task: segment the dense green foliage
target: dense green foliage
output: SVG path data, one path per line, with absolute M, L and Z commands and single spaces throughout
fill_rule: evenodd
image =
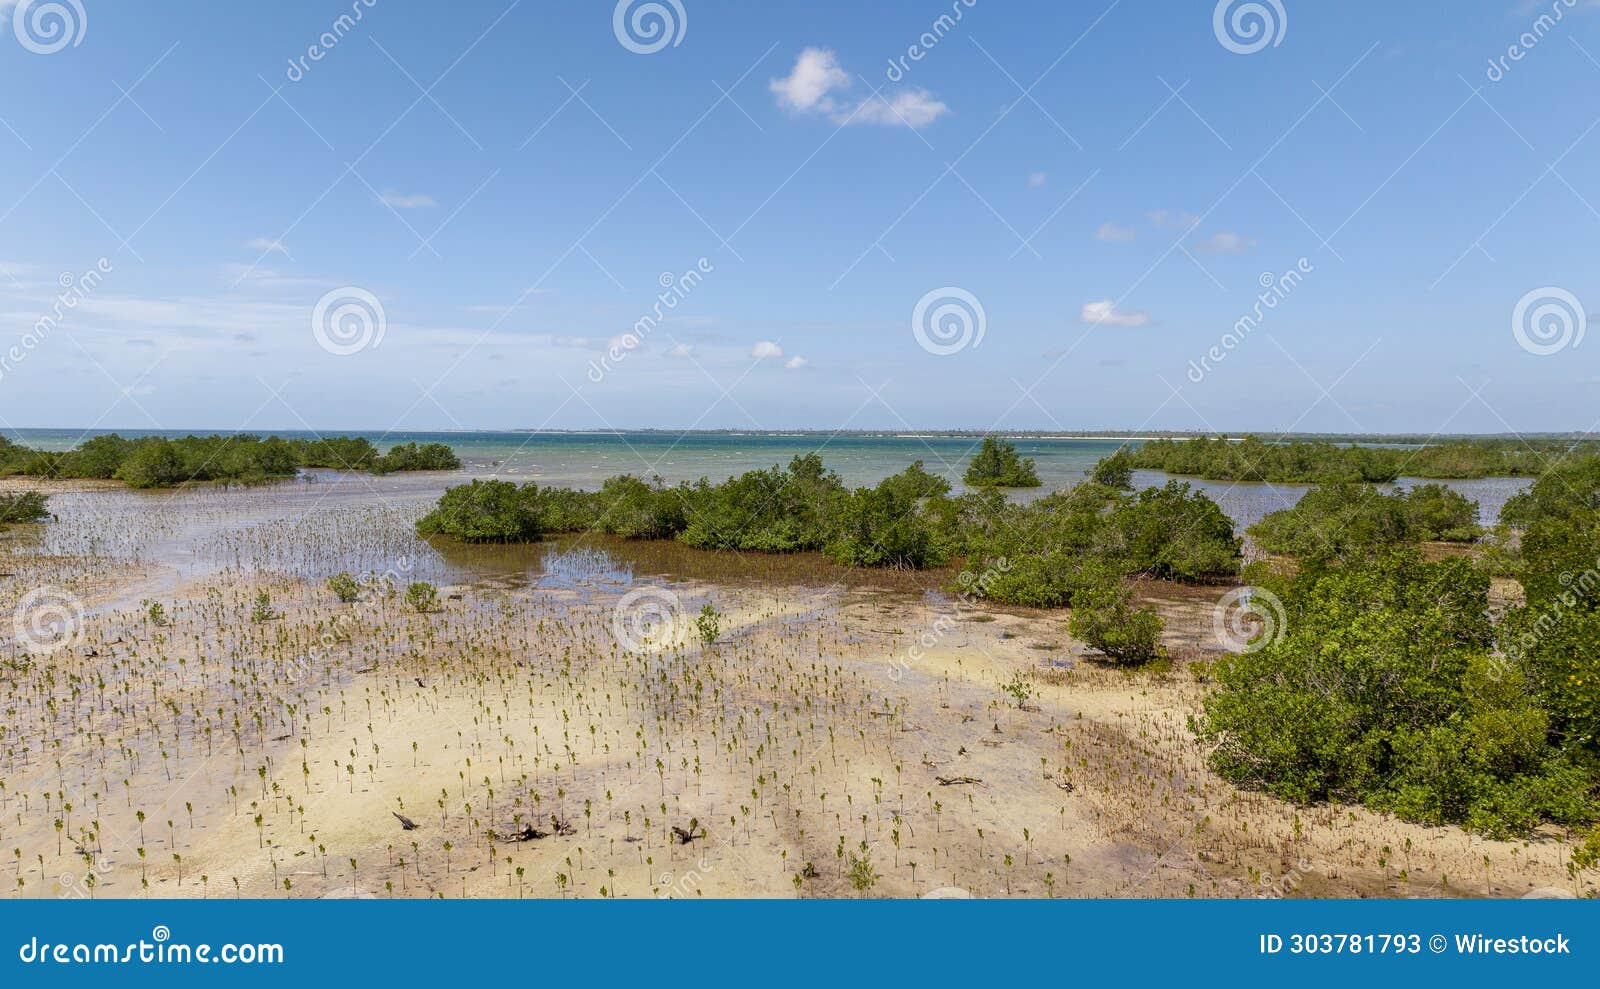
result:
M 1592 759 L 1600 759 L 1600 456 L 1560 467 L 1543 476 L 1515 506 L 1507 506 L 1517 523 L 1524 526 L 1521 547 L 1523 562 L 1521 579 L 1526 593 L 1526 605 L 1505 616 L 1499 639 L 1509 661 L 1524 670 L 1537 686 L 1551 718 L 1553 733 Z
M 965 484 L 975 487 L 997 487 L 1020 488 L 1037 487 L 1041 485 L 1032 459 L 1019 457 L 1015 445 L 1006 440 L 985 436 L 978 451 L 969 464 L 964 475 Z
M 1443 485 L 1427 484 L 1401 493 L 1386 493 L 1371 484 L 1333 483 L 1309 490 L 1293 507 L 1267 515 L 1248 530 L 1253 540 L 1263 550 L 1311 559 L 1330 557 L 1349 558 L 1427 540 L 1470 541 L 1478 536 L 1477 504 Z
M 1478 522 L 1478 505 L 1457 491 L 1441 484 L 1429 483 L 1410 489 L 1404 494 L 1408 523 L 1414 536 L 1425 541 L 1470 542 L 1481 536 L 1482 530 Z
M 884 566 L 902 569 L 919 569 L 943 563 L 949 557 L 949 543 L 930 518 L 938 513 L 925 510 L 927 499 L 942 498 L 951 490 L 948 482 L 927 472 L 919 460 L 902 472 L 885 479 L 875 487 L 857 489 L 843 504 L 836 533 L 828 547 L 828 554 L 845 566 Z
M 1494 635 L 1488 616 L 1487 578 L 1460 559 L 1428 564 L 1412 551 L 1400 550 L 1375 558 L 1329 567 L 1303 566 L 1295 578 L 1274 587 L 1286 606 L 1286 632 L 1258 651 L 1231 656 L 1216 665 L 1217 688 L 1206 699 L 1196 734 L 1215 747 L 1212 764 L 1225 777 L 1297 801 L 1351 799 L 1419 821 L 1457 823 L 1492 832 L 1525 830 L 1546 819 L 1575 824 L 1595 814 L 1593 765 L 1574 755 L 1534 676 L 1492 654 Z
M 1162 488 L 1150 488 L 1119 502 L 1110 515 L 1102 544 L 1104 555 L 1125 561 L 1130 572 L 1166 579 L 1193 580 L 1236 573 L 1239 565 L 1240 542 L 1234 535 L 1231 521 L 1214 501 L 1185 483 L 1170 481 Z
M 418 521 L 416 527 L 419 534 L 451 536 L 466 542 L 524 542 L 538 539 L 543 530 L 538 503 L 539 487 L 531 482 L 520 487 L 508 481 L 474 479 L 466 484 L 449 488 L 442 495 L 436 508 Z
M 1113 570 L 1091 567 L 1091 577 L 1072 595 L 1072 616 L 1069 622 L 1069 632 L 1117 663 L 1131 665 L 1152 661 L 1165 654 L 1160 642 L 1164 622 L 1152 607 L 1133 608 L 1131 595 Z
M 1535 476 L 1542 473 L 1551 456 L 1567 451 L 1572 444 L 1566 441 L 1455 440 L 1411 448 L 1378 447 L 1299 441 L 1274 444 L 1249 435 L 1237 442 L 1226 439 L 1153 440 L 1145 443 L 1132 454 L 1133 467 L 1216 480 L 1271 482 L 1275 483 L 1390 482 L 1401 476 L 1438 479 L 1458 479 L 1497 476 Z
M 819 454 L 794 457 L 788 468 L 752 471 L 713 486 L 704 479 L 685 494 L 690 508 L 680 540 L 701 549 L 727 549 L 772 552 L 787 552 L 824 549 L 833 535 L 838 511 L 847 495 L 839 476 L 826 470 Z
M 1181 481 L 1131 495 L 1089 482 L 1065 494 L 1051 494 L 1025 505 L 1011 504 L 996 496 L 970 495 L 955 502 L 954 530 L 958 547 L 973 569 L 993 568 L 980 596 L 1002 603 L 1054 607 L 1070 604 L 1076 591 L 1097 585 L 1101 569 L 1108 568 L 1120 575 L 1142 575 L 1166 579 L 1199 580 L 1231 576 L 1239 571 L 1240 541 L 1233 533 L 1231 522 L 1211 500 Z M 1002 559 L 1007 565 L 1002 572 L 996 566 Z
M 34 491 L 11 493 L 0 493 L 0 527 L 13 523 L 26 523 L 43 521 L 51 516 L 47 506 L 47 497 L 42 493 Z
M 525 541 L 550 533 L 594 531 L 641 539 L 675 539 L 696 548 L 767 552 L 821 551 L 846 566 L 922 569 L 964 557 L 973 568 L 995 571 L 976 593 L 996 601 L 1058 607 L 1094 580 L 1079 573 L 1088 562 L 1117 573 L 1189 580 L 1232 575 L 1238 571 L 1240 546 L 1228 519 L 1213 502 L 1180 481 L 1132 495 L 1089 482 L 1066 494 L 1051 494 L 1028 505 L 1016 505 L 991 488 L 951 499 L 949 484 L 917 463 L 871 487 L 848 490 L 815 454 L 794 458 L 788 466 L 748 472 L 715 485 L 706 480 L 671 487 L 625 475 L 608 479 L 599 491 L 588 492 L 481 480 L 449 489 L 435 510 L 418 522 L 418 531 L 474 541 Z
M 373 460 L 368 468 L 374 473 L 383 474 L 392 472 L 452 470 L 460 467 L 460 462 L 450 447 L 441 443 L 430 443 L 419 445 L 411 442 L 403 445 L 396 445 L 386 454 Z
M 313 440 L 247 434 L 128 439 L 113 433 L 94 437 L 65 452 L 38 451 L 0 439 L 0 473 L 79 479 L 116 479 L 138 488 L 166 487 L 188 482 L 255 482 L 292 476 L 303 466 L 375 472 L 455 469 L 461 464 L 449 447 L 440 443 L 396 445 L 384 456 L 366 439 L 358 437 L 337 437 Z
M 359 582 L 347 572 L 342 571 L 331 576 L 327 582 L 329 587 L 334 593 L 340 602 L 349 603 L 356 601 L 359 597 L 361 590 Z
M 1134 467 L 1134 459 L 1127 447 L 1121 447 L 1112 455 L 1099 461 L 1090 473 L 1090 479 L 1095 483 L 1103 486 L 1120 489 L 1129 489 L 1132 485 L 1132 474 Z

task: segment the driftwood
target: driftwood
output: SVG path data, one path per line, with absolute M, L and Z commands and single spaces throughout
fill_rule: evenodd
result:
M 575 835 L 577 830 L 574 826 L 564 819 L 552 814 L 551 817 L 552 826 L 556 835 L 561 836 L 568 836 Z
M 509 840 L 517 842 L 523 842 L 541 839 L 549 836 L 549 832 L 544 832 L 536 829 L 533 825 L 529 824 L 524 826 L 519 830 L 513 832 L 507 836 Z
M 705 837 L 706 833 L 704 828 L 699 828 L 697 833 L 693 830 L 688 830 L 674 825 L 671 829 L 672 833 L 680 844 L 687 844 L 697 839 Z
M 409 831 L 416 830 L 419 826 L 407 817 L 396 812 L 391 812 L 401 825 L 404 831 Z
M 936 780 L 940 786 L 963 785 L 973 784 L 982 785 L 982 780 L 978 778 L 969 776 L 956 776 L 952 777 L 936 776 Z

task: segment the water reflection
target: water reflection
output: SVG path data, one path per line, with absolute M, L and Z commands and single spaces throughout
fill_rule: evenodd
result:
M 565 548 L 553 547 L 546 550 L 540 561 L 543 572 L 536 582 L 541 586 L 569 589 L 585 589 L 597 586 L 626 587 L 633 583 L 634 573 L 632 566 L 618 560 L 609 553 L 592 547 L 570 546 Z

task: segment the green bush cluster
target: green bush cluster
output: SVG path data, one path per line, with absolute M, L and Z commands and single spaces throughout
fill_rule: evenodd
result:
M 27 491 L 28 492 L 0 493 L 0 527 L 14 523 L 27 523 L 43 521 L 51 516 L 47 506 L 47 496 L 41 492 Z
M 450 447 L 440 443 L 396 445 L 384 456 L 364 437 L 341 437 L 311 440 L 247 434 L 126 439 L 113 433 L 87 439 L 68 452 L 39 451 L 0 439 L 0 473 L 79 479 L 118 479 L 135 488 L 167 487 L 188 482 L 254 482 L 293 476 L 300 467 L 317 467 L 378 472 L 451 469 L 461 466 Z
M 1600 760 L 1600 456 L 1555 468 L 1506 509 L 1516 524 L 1522 527 L 1520 576 L 1526 598 L 1524 606 L 1507 614 L 1498 638 L 1510 662 L 1522 668 L 1539 690 L 1550 716 L 1553 735 L 1593 760 Z
M 978 452 L 969 463 L 964 476 L 965 484 L 974 487 L 1027 488 L 1040 486 L 1041 482 L 1036 473 L 1034 459 L 1020 457 L 1014 444 L 1006 440 L 993 437 L 984 437 Z
M 1070 633 L 1119 664 L 1131 665 L 1149 662 L 1165 655 L 1161 640 L 1164 622 L 1152 607 L 1133 607 L 1132 597 L 1114 571 L 1103 568 L 1090 568 L 1086 584 L 1074 592 L 1072 599 L 1072 615 L 1067 626 Z
M 1270 482 L 1274 483 L 1389 482 L 1401 476 L 1437 479 L 1460 479 L 1496 476 L 1535 476 L 1542 473 L 1549 457 L 1566 451 L 1571 444 L 1565 441 L 1479 440 L 1455 440 L 1409 448 L 1360 446 L 1307 441 L 1269 442 L 1249 435 L 1238 441 L 1200 437 L 1186 440 L 1159 439 L 1146 442 L 1132 454 L 1133 467 L 1216 480 Z
M 422 535 L 442 535 L 473 543 L 506 543 L 534 541 L 546 530 L 538 505 L 540 487 L 532 482 L 520 486 L 508 481 L 474 479 L 466 484 L 448 488 L 441 497 L 435 509 L 416 522 L 416 531 Z
M 1477 504 L 1455 491 L 1439 484 L 1425 484 L 1403 492 L 1387 493 L 1372 485 L 1341 482 L 1319 486 L 1306 493 L 1293 507 L 1269 514 L 1248 529 L 1257 546 L 1268 552 L 1293 555 L 1304 558 L 1347 557 L 1378 552 L 1422 541 L 1472 542 L 1480 533 Z
M 451 448 L 443 443 L 428 443 L 419 445 L 413 441 L 405 444 L 393 446 L 387 454 L 372 459 L 368 467 L 373 473 L 382 474 L 396 472 L 452 470 L 460 467 L 460 462 Z
M 752 471 L 715 485 L 707 480 L 671 486 L 626 475 L 607 479 L 599 491 L 589 492 L 494 480 L 476 480 L 447 490 L 434 510 L 416 524 L 420 534 L 449 536 L 471 542 L 520 542 L 536 540 L 545 534 L 594 531 L 635 539 L 675 539 L 696 548 L 762 552 L 822 551 L 848 566 L 935 567 L 949 559 L 949 543 L 939 521 L 938 506 L 946 501 L 949 483 L 925 470 L 920 461 L 873 487 L 849 491 L 816 454 L 795 457 L 788 466 Z
M 1132 485 L 1132 474 L 1134 467 L 1134 457 L 1127 447 L 1122 447 L 1109 457 L 1101 459 L 1090 472 L 1090 478 L 1094 483 L 1107 487 L 1119 489 L 1129 489 Z
M 1219 660 L 1213 671 L 1217 683 L 1194 726 L 1201 741 L 1214 745 L 1213 766 L 1230 780 L 1297 801 L 1351 800 L 1427 823 L 1455 823 L 1494 833 L 1523 831 L 1543 821 L 1581 823 L 1596 814 L 1594 762 L 1576 752 L 1537 670 L 1495 652 L 1496 631 L 1488 618 L 1488 578 L 1462 559 L 1427 563 L 1413 550 L 1395 550 L 1384 555 L 1331 566 L 1303 565 L 1295 577 L 1269 584 L 1285 604 L 1285 631 L 1262 649 Z
M 1131 495 L 1090 482 L 1063 494 L 1051 494 L 1023 506 L 980 494 L 957 499 L 952 528 L 957 547 L 972 568 L 981 568 L 1001 559 L 1008 563 L 1004 573 L 992 573 L 980 596 L 1002 603 L 1049 607 L 1068 605 L 1079 590 L 1099 586 L 1103 567 L 1119 574 L 1192 581 L 1228 577 L 1239 572 L 1241 545 L 1228 518 L 1214 502 L 1184 482 L 1173 481 Z
M 820 456 L 814 453 L 793 458 L 788 468 L 752 471 L 714 485 L 703 479 L 686 492 L 687 513 L 680 540 L 696 548 L 772 552 L 824 549 L 832 538 L 838 515 L 849 495 L 837 475 L 825 469 Z
M 1002 558 L 1010 561 L 1010 570 L 982 589 L 992 599 L 1022 604 L 1063 605 L 1081 583 L 1075 573 L 1087 559 L 1112 564 L 1119 573 L 1190 581 L 1237 573 L 1241 544 L 1217 504 L 1177 480 L 1133 495 L 1089 482 L 1067 494 L 1052 494 L 1026 505 L 1012 504 L 1000 492 L 986 489 L 951 499 L 949 484 L 918 462 L 872 486 L 848 490 L 816 453 L 794 458 L 788 466 L 752 471 L 713 485 L 708 479 L 671 486 L 626 475 L 608 479 L 599 491 L 589 492 L 481 479 L 448 489 L 434 510 L 418 522 L 418 532 L 477 542 L 529 542 L 549 533 L 593 531 L 640 539 L 676 539 L 695 548 L 764 552 L 820 551 L 848 566 L 923 569 L 963 556 L 977 566 Z

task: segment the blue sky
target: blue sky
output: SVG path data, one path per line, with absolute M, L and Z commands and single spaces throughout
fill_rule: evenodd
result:
M 1600 341 L 1577 345 L 1600 295 L 1600 107 L 1600 7 L 1591 0 L 1364 2 L 894 0 L 804 3 L 664 2 L 670 42 L 628 28 L 641 3 L 592 2 L 284 0 L 270 4 L 64 0 L 65 25 L 39 0 L 0 0 L 0 162 L 0 425 L 147 428 L 1082 428 L 1433 432 L 1588 429 L 1596 426 Z M 1287 287 L 1252 325 L 1265 279 Z M 916 315 L 954 319 L 917 336 Z

